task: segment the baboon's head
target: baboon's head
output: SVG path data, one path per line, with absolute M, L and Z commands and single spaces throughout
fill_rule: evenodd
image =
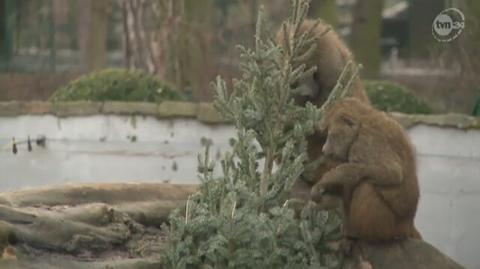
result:
M 348 161 L 348 157 L 350 149 L 353 144 L 357 138 L 359 133 L 360 123 L 353 117 L 345 113 L 338 111 L 338 113 L 334 113 L 327 116 L 326 123 L 323 132 L 327 132 L 327 138 L 325 143 L 322 148 L 323 154 L 330 158 L 335 159 L 341 161 Z
M 319 77 L 320 73 L 318 69 L 318 49 L 317 49 L 307 58 L 303 59 L 303 61 L 298 63 L 292 63 L 295 65 L 305 64 L 305 68 L 309 69 L 313 67 L 317 68 L 312 75 L 305 77 L 301 80 L 293 82 L 290 86 L 296 91 L 294 96 L 295 102 L 298 105 L 304 106 L 308 101 L 316 105 L 321 94 L 320 90 L 323 88 Z M 312 28 L 315 29 L 312 34 L 314 34 L 316 39 L 320 38 L 318 32 L 325 27 L 322 23 L 321 26 L 316 25 L 318 21 L 309 20 L 305 20 L 299 29 L 300 36 L 310 31 Z M 279 46 L 283 47 L 288 38 L 281 28 L 276 35 L 276 42 Z M 291 24 L 287 24 L 287 34 L 291 34 L 292 28 Z M 307 52 L 308 48 L 306 46 L 300 54 Z M 328 98 L 329 91 L 324 94 Z M 313 27 L 319 28 L 318 30 Z
M 292 83 L 291 88 L 296 90 L 295 100 L 298 105 L 304 105 L 308 102 L 318 106 L 322 105 L 327 99 L 335 85 L 345 66 L 352 58 L 351 53 L 329 24 L 319 20 L 305 20 L 298 29 L 298 36 L 309 35 L 315 46 L 311 48 L 308 44 L 296 50 L 302 55 L 291 64 L 298 65 L 304 64 L 307 70 L 313 67 L 317 69 L 312 74 Z M 292 25 L 287 24 L 284 32 L 283 27 L 276 33 L 276 42 L 282 49 L 286 47 L 294 28 Z M 289 47 L 293 47 L 290 43 Z

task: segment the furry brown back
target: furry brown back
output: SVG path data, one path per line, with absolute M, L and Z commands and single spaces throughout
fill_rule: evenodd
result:
M 324 154 L 330 154 L 340 162 L 337 167 L 327 172 L 314 188 L 312 196 L 320 195 L 326 190 L 339 186 L 343 187 L 342 192 L 343 206 L 345 214 L 345 231 L 348 236 L 370 241 L 381 241 L 407 237 L 420 238 L 420 235 L 413 225 L 419 199 L 419 188 L 416 170 L 414 150 L 404 129 L 394 120 L 384 113 L 376 110 L 355 98 L 347 98 L 334 104 L 326 114 L 322 128 L 329 132 L 324 149 Z M 346 155 L 340 154 L 347 151 Z

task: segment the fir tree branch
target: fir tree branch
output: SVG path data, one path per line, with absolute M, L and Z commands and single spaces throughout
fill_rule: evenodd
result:
M 321 120 L 326 111 L 332 106 L 334 102 L 351 95 L 353 90 L 352 83 L 358 76 L 359 67 L 351 60 L 349 60 L 342 71 L 333 90 L 331 92 L 324 104 L 319 108 L 319 116 Z

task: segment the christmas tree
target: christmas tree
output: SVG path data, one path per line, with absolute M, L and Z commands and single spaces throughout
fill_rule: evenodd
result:
M 233 88 L 230 95 L 224 80 L 218 77 L 214 84 L 215 96 L 215 108 L 235 125 L 236 137 L 231 139 L 231 151 L 225 153 L 220 161 L 221 173 L 214 173 L 215 164 L 210 160 L 208 144 L 204 154 L 200 156 L 198 170 L 201 183 L 198 192 L 190 196 L 184 209 L 178 209 L 171 214 L 169 225 L 164 227 L 169 240 L 162 256 L 162 262 L 165 268 L 334 268 L 339 266 L 341 258 L 330 246 L 331 242 L 340 239 L 340 219 L 335 211 L 329 212 L 316 209 L 314 203 L 306 203 L 298 217 L 290 205 L 289 194 L 293 184 L 301 175 L 305 175 L 314 160 L 307 160 L 305 136 L 313 133 L 315 124 L 320 119 L 325 107 L 318 108 L 308 103 L 305 107 L 295 105 L 294 95 L 302 89 L 291 87 L 314 72 L 314 68 L 306 69 L 302 61 L 315 51 L 315 38 L 310 31 L 299 33 L 299 27 L 305 19 L 308 8 L 308 0 L 293 0 L 291 16 L 281 25 L 286 37 L 283 44 L 277 44 L 269 34 L 263 9 L 259 8 L 254 49 L 239 47 L 241 55 L 241 79 L 233 81 Z M 327 103 L 345 95 L 352 76 L 356 75 L 350 63 L 342 74 Z

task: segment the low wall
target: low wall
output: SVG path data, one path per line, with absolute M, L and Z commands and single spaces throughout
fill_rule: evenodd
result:
M 227 139 L 233 135 L 232 127 L 224 124 L 211 105 L 173 102 L 165 102 L 160 105 L 141 103 L 122 103 L 118 102 L 96 103 L 81 102 L 53 104 L 41 102 L 24 103 L 18 102 L 0 103 L 0 170 L 0 191 L 64 183 L 75 182 L 170 181 L 178 183 L 196 183 L 196 172 L 197 154 L 203 151 L 202 138 L 211 139 L 214 143 L 212 150 L 216 157 L 227 148 Z M 18 153 L 12 154 L 11 139 L 24 140 L 29 136 L 34 139 L 40 136 L 46 136 L 46 148 L 33 145 L 33 150 L 28 152 L 26 143 L 17 145 Z
M 228 149 L 228 139 L 234 135 L 234 129 L 222 120 L 209 104 L 200 104 L 165 102 L 159 105 L 154 104 L 109 102 L 103 103 L 93 103 L 79 102 L 55 104 L 36 102 L 22 103 L 9 102 L 0 104 L 0 154 L 0 191 L 74 182 L 122 182 L 135 181 L 150 182 L 197 183 L 196 176 L 197 153 L 203 152 L 202 137 L 213 141 L 212 156 L 220 158 L 221 153 Z M 477 256 L 480 247 L 480 119 L 460 115 L 412 116 L 393 114 L 391 115 L 405 126 L 417 151 L 418 171 L 422 195 L 417 217 L 416 224 L 426 240 L 468 268 L 480 268 L 480 260 Z M 15 156 L 11 151 L 10 141 L 14 136 L 18 141 L 28 137 L 46 136 L 46 144 L 44 148 L 33 145 L 33 150 L 29 153 L 25 144 L 18 145 L 18 152 Z

